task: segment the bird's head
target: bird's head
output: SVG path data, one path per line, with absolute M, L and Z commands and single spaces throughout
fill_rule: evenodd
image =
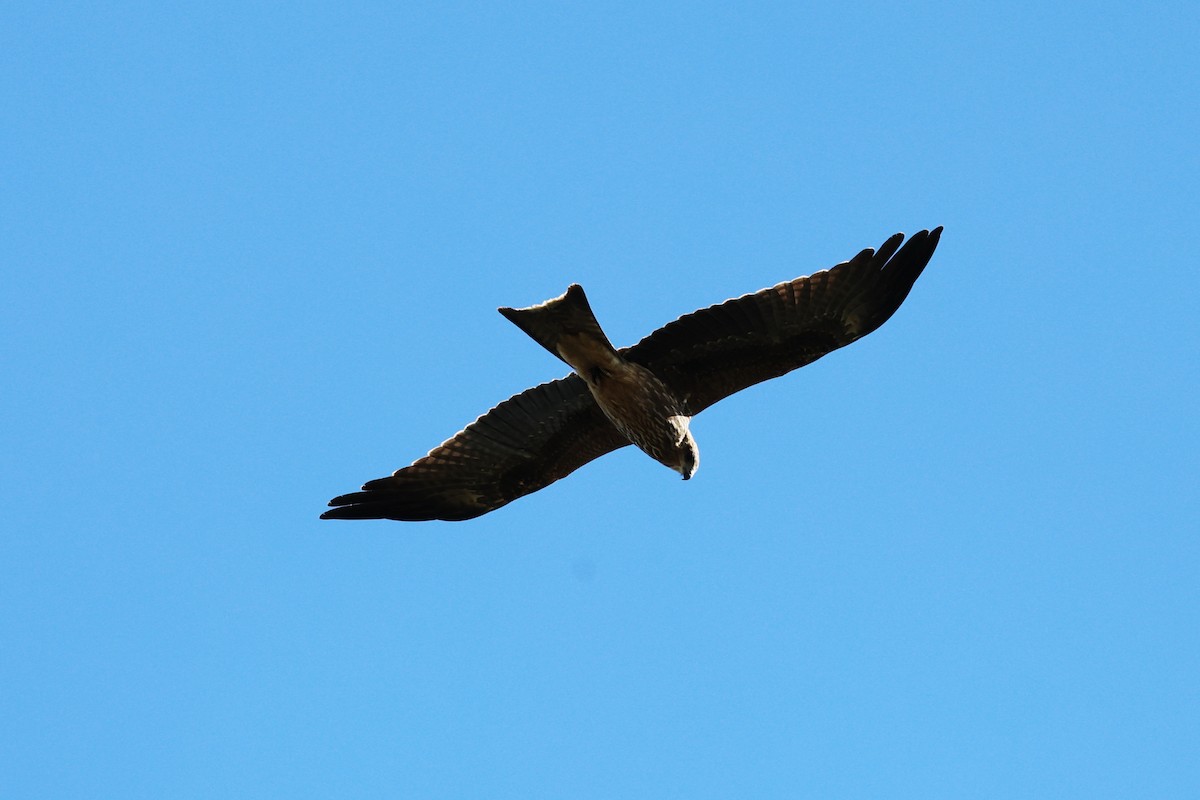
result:
M 699 467 L 699 454 L 696 442 L 690 431 L 687 432 L 677 446 L 677 464 L 671 466 L 682 475 L 683 480 L 689 480 Z

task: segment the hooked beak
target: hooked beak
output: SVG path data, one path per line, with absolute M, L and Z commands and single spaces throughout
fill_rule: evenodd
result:
M 698 449 L 693 441 L 685 441 L 685 447 L 682 449 L 679 470 L 683 480 L 689 480 L 695 473 L 698 468 L 699 457 Z

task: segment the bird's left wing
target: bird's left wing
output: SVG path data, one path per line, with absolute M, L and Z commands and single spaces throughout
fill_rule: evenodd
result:
M 367 482 L 360 491 L 340 496 L 330 501 L 331 509 L 322 514 L 322 519 L 464 520 L 476 517 L 558 480 L 588 462 L 629 443 L 604 416 L 581 378 L 573 375 L 526 390 L 498 405 L 421 459 L 389 476 Z
M 649 368 L 683 400 L 690 414 L 695 414 L 727 396 L 762 381 L 779 376 L 811 362 L 874 331 L 896 311 L 931 258 L 941 233 L 941 227 L 913 235 L 902 248 L 903 234 L 892 235 L 878 250 L 868 249 L 832 268 L 700 310 L 674 321 L 621 352 L 628 359 Z

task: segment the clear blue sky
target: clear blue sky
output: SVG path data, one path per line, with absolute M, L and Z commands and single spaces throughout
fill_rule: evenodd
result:
M 5 4 L 0 12 L 0 479 L 5 495 L 0 572 L 0 797 L 725 798 L 1200 797 L 1200 427 L 1198 5 L 1191 3 L 590 4 Z M 592 464 L 550 488 L 469 524 L 318 521 L 328 498 L 407 464 L 508 395 L 565 370 L 494 310 L 543 300 L 580 281 L 614 342 L 624 345 L 689 310 L 827 267 L 897 232 L 945 225 L 940 251 L 898 314 L 875 334 L 815 365 L 727 400 L 695 420 L 702 469 L 689 483 L 630 448 Z

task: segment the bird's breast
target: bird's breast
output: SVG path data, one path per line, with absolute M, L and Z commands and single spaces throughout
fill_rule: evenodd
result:
M 681 437 L 680 420 L 687 420 L 682 404 L 661 380 L 643 367 L 620 358 L 617 363 L 605 370 L 603 375 L 594 380 L 588 375 L 583 375 L 597 403 L 616 428 L 633 443 L 659 461 L 672 458 Z

